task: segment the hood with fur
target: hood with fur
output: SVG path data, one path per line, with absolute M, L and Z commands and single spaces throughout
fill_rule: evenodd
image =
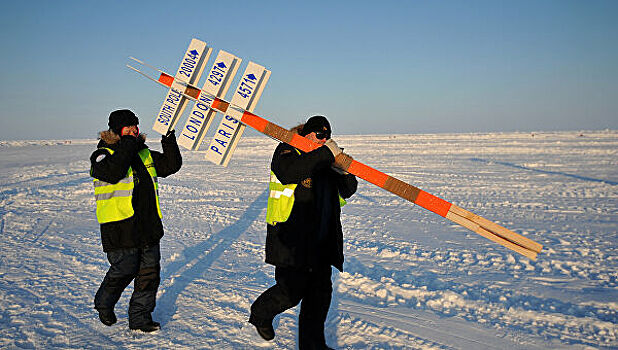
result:
M 291 128 L 290 131 L 294 132 L 296 134 L 300 134 L 305 124 L 303 123 L 300 124 L 296 126 Z

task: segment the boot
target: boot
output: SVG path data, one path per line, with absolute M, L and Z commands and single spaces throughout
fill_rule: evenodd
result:
M 107 326 L 111 326 L 117 322 L 117 319 L 115 313 L 111 310 L 97 310 L 99 314 L 99 318 L 102 323 Z
M 128 327 L 132 330 L 137 330 L 148 333 L 156 331 L 160 329 L 160 323 L 156 322 L 149 322 L 151 323 L 143 324 L 145 325 L 135 327 L 135 326 Z
M 272 325 L 264 326 L 266 327 L 262 327 L 255 325 L 256 329 L 259 335 L 264 339 L 268 341 L 274 339 L 275 335 Z

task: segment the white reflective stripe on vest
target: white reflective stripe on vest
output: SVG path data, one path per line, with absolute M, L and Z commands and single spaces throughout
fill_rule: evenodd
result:
M 270 193 L 270 198 L 274 198 L 277 199 L 281 197 L 282 195 L 286 197 L 292 197 L 294 194 L 294 189 L 289 188 L 285 188 L 283 191 L 271 190 Z
M 270 181 L 276 183 L 281 184 L 281 183 L 278 179 L 274 173 L 271 173 Z
M 158 178 L 156 177 L 151 177 L 152 181 L 153 179 L 153 184 L 155 185 L 156 193 L 157 199 L 159 195 L 158 186 Z M 157 200 L 158 202 L 158 199 Z
M 95 188 L 109 186 L 113 186 L 116 184 L 113 184 L 103 181 L 96 179 L 94 181 L 94 186 Z M 127 183 L 132 183 L 134 180 L 133 176 L 129 176 L 120 180 L 118 183 L 124 183 L 129 184 Z
M 131 197 L 133 191 L 131 190 L 115 190 L 115 191 L 107 193 L 95 194 L 95 200 L 99 201 L 100 200 L 107 200 L 118 197 Z

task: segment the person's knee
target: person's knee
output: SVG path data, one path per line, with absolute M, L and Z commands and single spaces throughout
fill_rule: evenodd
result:
M 272 302 L 278 304 L 277 307 L 287 309 L 295 306 L 299 304 L 302 299 L 302 295 L 293 290 L 286 289 L 281 287 L 280 292 L 273 298 Z
M 120 288 L 124 289 L 137 275 L 140 267 L 136 264 L 126 264 L 119 264 L 114 266 L 110 269 L 105 278 L 104 284 L 109 288 L 115 289 Z
M 297 305 L 301 302 L 302 298 L 302 294 L 301 294 L 300 290 L 293 288 L 282 288 L 281 291 L 281 295 L 280 299 L 282 304 L 288 305 L 291 307 L 293 307 Z
M 133 280 L 134 276 L 135 275 L 128 275 L 126 276 L 122 276 L 110 277 L 105 281 L 104 286 L 107 289 L 113 290 L 124 289 Z
M 135 291 L 156 291 L 160 283 L 160 269 L 159 265 L 155 265 L 157 266 L 147 267 L 139 269 L 137 278 L 135 280 Z

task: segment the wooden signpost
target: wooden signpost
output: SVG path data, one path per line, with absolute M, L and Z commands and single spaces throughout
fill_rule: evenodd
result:
M 343 153 L 336 157 L 335 165 L 339 168 L 365 180 L 398 196 L 450 220 L 478 234 L 529 258 L 535 260 L 542 249 L 542 245 L 484 218 L 409 184 L 395 178 L 353 159 L 349 156 Z M 167 88 L 183 86 L 178 91 L 185 97 L 195 101 L 202 101 L 205 97 L 209 102 L 209 108 L 221 113 L 226 117 L 221 121 L 229 126 L 237 125 L 236 130 L 241 130 L 238 135 L 239 139 L 244 127 L 248 126 L 276 140 L 287 143 L 303 152 L 309 152 L 321 146 L 297 134 L 270 122 L 266 119 L 252 113 L 254 104 L 251 100 L 247 101 L 248 95 L 244 98 L 239 100 L 235 95 L 244 88 L 243 82 L 249 85 L 250 81 L 242 80 L 231 103 L 207 90 L 197 88 L 194 84 L 181 80 L 155 68 L 159 72 L 159 77 L 154 77 L 128 64 L 129 68 Z M 256 82 L 255 90 L 252 90 L 254 100 L 260 96 L 263 86 L 256 85 L 261 78 L 266 82 L 271 72 L 256 64 L 256 72 L 262 72 L 261 75 L 253 73 L 255 78 L 249 79 Z M 213 158 L 216 163 L 226 165 L 236 144 L 226 143 L 226 152 L 215 152 L 218 156 Z M 222 144 L 212 140 L 211 147 L 217 147 Z M 248 66 L 243 79 L 247 78 Z
M 195 104 L 178 138 L 178 144 L 190 150 L 198 150 L 217 112 L 209 107 L 213 101 L 204 94 Z M 242 60 L 238 57 L 230 53 L 221 50 L 218 54 L 212 67 L 207 76 L 202 89 L 217 97 L 224 98 L 239 67 Z

